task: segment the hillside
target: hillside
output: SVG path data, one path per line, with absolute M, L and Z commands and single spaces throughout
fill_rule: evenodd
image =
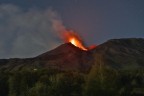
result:
M 138 39 L 132 38 L 130 39 L 116 39 L 110 40 L 98 46 L 94 49 L 88 51 L 84 51 L 74 46 L 70 43 L 63 44 L 56 48 L 50 51 L 44 53 L 38 56 L 32 58 L 18 59 L 20 58 L 10 59 L 0 59 L 0 96 L 144 96 L 144 39 Z
M 49 68 L 62 70 L 66 71 L 67 70 L 73 70 L 86 71 L 90 69 L 91 67 L 91 65 L 95 64 L 97 65 L 102 64 L 113 68 L 120 69 L 131 69 L 140 68 L 144 67 L 144 39 L 128 38 L 130 39 L 113 39 L 106 42 L 100 45 L 99 45 L 94 49 L 87 51 L 85 51 L 81 50 L 70 43 L 67 43 L 63 44 L 56 48 L 50 51 L 44 53 L 40 55 L 33 58 L 29 58 L 21 59 L 17 58 L 13 59 L 1 59 L 0 62 L 0 70 L 10 71 L 19 70 L 31 70 L 41 68 Z
M 1 59 L 0 62 L 0 70 L 9 71 L 31 70 L 35 69 L 44 68 L 56 69 L 60 70 L 69 71 L 71 70 L 76 71 L 78 70 L 83 71 L 88 70 L 91 66 L 92 63 L 89 62 L 93 61 L 91 59 L 92 54 L 91 52 L 87 52 L 80 49 L 76 47 L 70 43 L 65 43 L 54 49 L 50 51 L 44 53 L 40 55 L 33 58 L 29 58 L 21 59 L 17 58 L 11 59 Z
M 95 49 L 93 51 L 94 57 L 93 55 L 94 59 L 94 62 L 98 63 L 101 62 L 101 64 L 107 65 L 117 69 L 133 69 L 140 68 L 144 67 L 144 39 L 141 39 L 132 38 L 128 39 L 113 39 L 106 42 L 100 45 Z

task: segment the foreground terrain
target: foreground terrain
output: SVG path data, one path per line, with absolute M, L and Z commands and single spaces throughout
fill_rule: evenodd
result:
M 110 40 L 98 46 L 94 49 L 87 51 L 83 51 L 69 43 L 64 44 L 51 51 L 49 51 L 33 58 L 21 59 L 17 58 L 11 59 L 0 59 L 0 96 L 143 96 L 144 94 L 144 39 L 139 39 L 131 38 L 129 39 L 116 39 Z

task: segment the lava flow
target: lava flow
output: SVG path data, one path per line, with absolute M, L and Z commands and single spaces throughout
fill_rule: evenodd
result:
M 65 42 L 69 42 L 75 46 L 85 51 L 89 50 L 84 46 L 84 45 L 79 35 L 76 33 L 72 31 L 66 31 L 68 32 L 64 32 L 63 37 L 63 38 Z
M 84 47 L 84 46 L 78 39 L 74 37 L 70 37 L 69 42 L 76 46 L 77 47 L 78 47 L 83 50 L 87 51 L 88 49 Z

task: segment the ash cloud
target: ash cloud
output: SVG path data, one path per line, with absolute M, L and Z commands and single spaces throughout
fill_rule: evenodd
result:
M 65 30 L 65 29 L 60 18 L 57 13 L 50 8 L 44 10 L 40 10 L 32 8 L 26 11 L 15 5 L 7 4 L 2 4 L 4 5 L 0 5 L 0 58 L 16 58 L 16 57 L 20 58 L 31 57 L 36 56 L 51 49 L 52 49 L 60 44 L 61 42 L 58 37 L 59 34 L 56 34 Z

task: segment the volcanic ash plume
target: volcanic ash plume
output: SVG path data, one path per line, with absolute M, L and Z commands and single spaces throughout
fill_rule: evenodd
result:
M 55 14 L 55 18 L 52 18 L 51 20 L 53 28 L 55 31 L 56 32 L 58 33 L 59 37 L 61 37 L 62 40 L 66 43 L 70 42 L 71 43 L 77 47 L 81 49 L 86 51 L 87 49 L 84 45 L 81 38 L 80 37 L 77 33 L 71 30 L 67 30 L 63 24 L 61 19 L 58 17 L 57 16 L 59 15 Z
M 85 51 L 87 51 L 89 48 L 89 50 L 94 48 L 95 46 L 88 47 L 88 48 L 84 46 L 84 44 L 80 36 L 75 32 L 71 30 L 67 30 L 63 24 L 62 21 L 58 16 L 59 15 L 55 13 L 54 16 L 56 18 L 51 18 L 51 20 L 53 28 L 55 31 L 56 32 L 58 33 L 59 37 L 61 37 L 62 40 L 66 43 L 70 42 L 70 43 L 79 48 Z

